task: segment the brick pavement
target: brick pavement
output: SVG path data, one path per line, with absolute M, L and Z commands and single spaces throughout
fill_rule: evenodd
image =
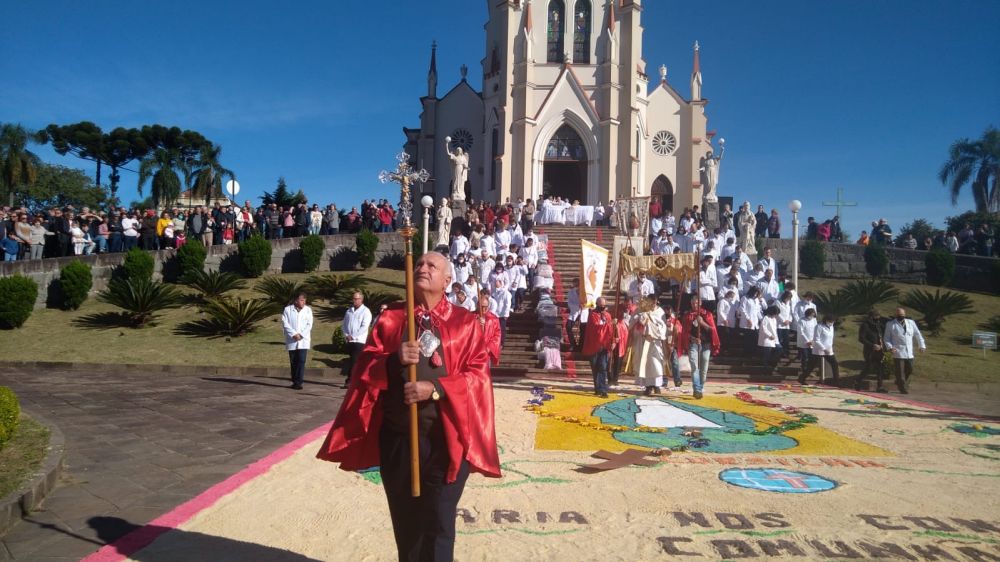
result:
M 343 395 L 340 377 L 308 380 L 304 391 L 296 392 L 286 388 L 288 381 L 277 377 L 252 377 L 190 376 L 137 373 L 130 376 L 66 371 L 4 370 L 0 372 L 0 385 L 10 386 L 19 396 L 23 405 L 57 423 L 66 436 L 66 467 L 61 485 L 46 499 L 42 509 L 10 530 L 0 541 L 0 560 L 64 561 L 77 560 L 112 540 L 170 510 L 302 434 L 333 419 Z M 121 519 L 120 524 L 94 529 L 87 520 L 98 515 Z

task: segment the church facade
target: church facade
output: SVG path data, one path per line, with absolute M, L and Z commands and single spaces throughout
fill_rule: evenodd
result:
M 451 150 L 461 147 L 470 156 L 465 198 L 499 202 L 556 195 L 590 205 L 632 195 L 662 195 L 666 207 L 676 210 L 702 203 L 703 164 L 712 147 L 713 132 L 708 131 L 697 42 L 688 100 L 667 82 L 667 68 L 661 65 L 652 88 L 643 54 L 642 0 L 487 0 L 486 49 L 482 64 L 482 92 L 468 84 L 468 71 L 463 65 L 461 82 L 440 98 L 437 94 L 436 47 L 432 47 L 427 94 L 423 99 L 419 129 L 404 128 L 405 148 L 415 166 L 426 168 L 433 179 L 423 190 L 438 199 L 451 196 L 453 175 L 445 139 L 449 136 Z

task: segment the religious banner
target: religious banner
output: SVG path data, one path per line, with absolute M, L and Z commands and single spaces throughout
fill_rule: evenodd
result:
M 580 301 L 585 308 L 594 308 L 597 298 L 601 296 L 604 284 L 608 261 L 609 251 L 602 247 L 581 239 L 581 251 L 582 255 L 581 266 Z
M 618 227 L 621 234 L 627 236 L 640 236 L 644 239 L 649 236 L 649 224 L 650 220 L 649 213 L 650 196 L 621 199 L 616 201 L 614 211 Z
M 679 254 L 638 256 L 622 255 L 622 272 L 625 277 L 641 270 L 646 272 L 649 277 L 664 280 L 671 279 L 681 281 L 695 277 L 698 272 L 698 255 L 693 253 Z
M 628 236 L 615 236 L 613 245 L 611 273 L 617 279 L 620 269 L 620 258 L 623 254 L 634 255 L 642 255 L 645 239 L 640 236 L 626 237 Z M 619 291 L 627 291 L 630 278 L 623 277 L 619 280 L 621 284 Z

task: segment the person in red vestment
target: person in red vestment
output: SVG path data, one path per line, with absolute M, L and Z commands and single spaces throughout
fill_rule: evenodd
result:
M 444 291 L 451 281 L 448 259 L 433 251 L 420 258 L 415 269 L 414 288 L 418 341 L 403 341 L 407 323 L 405 305 L 396 303 L 382 312 L 354 366 L 350 386 L 328 436 L 317 455 L 321 459 L 340 463 L 340 469 L 353 471 L 379 466 L 388 503 L 399 560 L 453 560 L 455 538 L 455 512 L 470 471 L 490 477 L 501 477 L 495 433 L 494 402 L 486 342 L 474 314 L 449 302 Z M 421 497 L 411 498 L 410 481 L 409 404 L 418 404 Z M 417 365 L 418 382 L 407 383 L 407 365 Z
M 595 303 L 595 308 L 589 313 L 584 339 L 582 353 L 590 358 L 594 383 L 595 394 L 603 398 L 608 397 L 608 374 L 610 353 L 618 339 L 616 327 L 610 313 L 606 309 L 604 297 L 599 297 Z
M 501 341 L 501 325 L 498 317 L 489 310 L 490 301 L 489 296 L 489 291 L 482 290 L 478 302 L 478 322 L 483 333 L 485 342 L 490 358 L 491 364 L 495 366 L 500 363 Z
M 720 354 L 720 343 L 715 322 L 712 313 L 701 307 L 701 301 L 696 293 L 691 300 L 691 309 L 683 318 L 680 335 L 680 348 L 679 353 L 687 352 L 690 363 L 692 374 L 692 383 L 695 399 L 701 399 L 703 394 L 703 387 L 706 380 L 711 356 Z
M 629 328 L 625 318 L 627 311 L 623 310 L 619 314 L 619 318 L 615 325 L 615 329 L 617 338 L 614 345 L 611 356 L 611 367 L 609 375 L 609 386 L 617 386 L 627 350 Z

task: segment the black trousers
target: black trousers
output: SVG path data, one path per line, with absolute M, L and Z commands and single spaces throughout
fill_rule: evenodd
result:
M 394 432 L 384 427 L 380 435 L 380 470 L 390 512 L 399 560 L 409 562 L 449 562 L 453 560 L 456 531 L 456 510 L 469 474 L 469 463 L 462 461 L 455 483 L 445 483 L 449 461 L 448 451 L 440 426 L 419 437 L 421 496 L 415 499 L 411 495 L 411 481 L 409 434 Z
M 834 355 L 823 355 L 811 354 L 808 366 L 805 372 L 802 373 L 801 378 L 805 379 L 811 374 L 813 370 L 820 366 L 821 361 L 826 361 L 831 367 L 832 378 L 835 384 L 839 381 L 839 363 Z
M 364 343 L 352 342 L 347 342 L 348 358 L 342 373 L 350 380 L 351 374 L 357 358 L 359 356 L 365 345 Z
M 894 358 L 895 368 L 895 381 L 898 388 L 901 392 L 908 391 L 908 381 L 913 372 L 913 359 L 904 359 Z
M 862 370 L 857 379 L 855 386 L 859 388 L 867 376 L 873 371 L 876 375 L 877 389 L 883 388 L 884 373 L 883 362 L 883 353 L 881 350 L 877 351 L 866 347 L 863 351 L 864 360 L 865 362 Z
M 288 351 L 291 370 L 291 379 L 293 384 L 298 385 L 302 385 L 304 378 L 304 373 L 307 357 L 308 349 L 301 349 L 297 350 L 292 350 Z

